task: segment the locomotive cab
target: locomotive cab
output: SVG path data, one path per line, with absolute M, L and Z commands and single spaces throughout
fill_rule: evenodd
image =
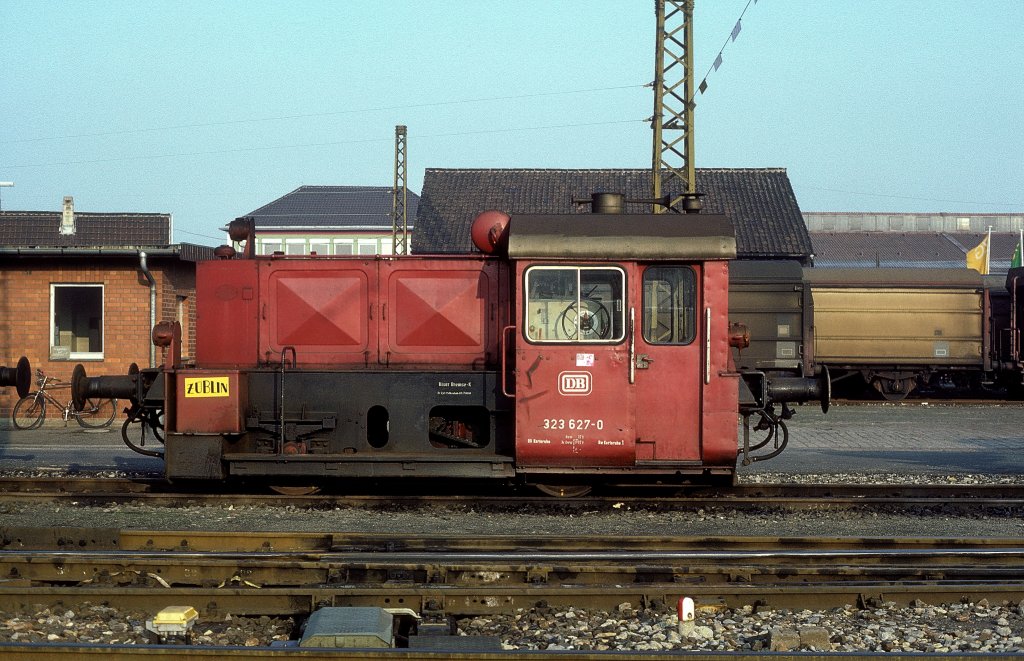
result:
M 619 481 L 730 473 L 735 470 L 738 373 L 729 367 L 727 260 L 736 255 L 732 227 L 723 216 L 589 214 L 572 216 L 517 216 L 510 221 L 509 256 L 515 263 L 516 302 L 515 325 L 506 330 L 506 337 L 515 338 L 516 470 L 534 482 L 571 482 L 599 475 Z

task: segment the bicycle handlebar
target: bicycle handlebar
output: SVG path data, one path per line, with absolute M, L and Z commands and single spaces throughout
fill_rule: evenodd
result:
M 59 378 L 46 375 L 42 370 L 37 368 L 36 370 L 37 378 L 36 382 L 41 389 L 52 388 L 69 387 L 70 383 Z

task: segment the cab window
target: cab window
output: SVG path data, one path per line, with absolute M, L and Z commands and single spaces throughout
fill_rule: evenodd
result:
M 624 308 L 625 274 L 620 268 L 561 266 L 546 266 L 527 269 L 525 276 L 526 298 L 524 302 L 525 319 L 524 326 L 527 339 L 536 342 L 608 343 L 620 342 L 624 337 Z
M 643 279 L 643 300 L 642 331 L 644 340 L 649 344 L 687 344 L 693 341 L 695 336 L 696 310 L 696 279 L 694 271 L 690 267 L 651 267 L 645 271 Z

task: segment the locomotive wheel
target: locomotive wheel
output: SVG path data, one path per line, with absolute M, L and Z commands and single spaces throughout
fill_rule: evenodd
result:
M 592 488 L 590 485 L 558 485 L 536 484 L 535 487 L 540 491 L 546 495 L 562 498 L 573 498 L 585 496 L 591 492 Z
M 312 485 L 296 486 L 271 485 L 269 488 L 276 493 L 287 496 L 303 496 L 314 495 L 320 491 L 320 487 Z

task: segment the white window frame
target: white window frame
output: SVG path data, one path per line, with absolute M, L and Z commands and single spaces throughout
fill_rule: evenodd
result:
M 305 238 L 300 239 L 285 239 L 284 244 L 284 254 L 292 256 L 299 256 L 308 254 L 307 246 L 307 242 Z
M 350 239 L 336 239 L 334 242 L 334 254 L 347 256 L 351 255 L 355 255 L 356 251 L 354 240 Z M 343 246 L 347 248 L 347 253 L 338 249 Z
M 99 330 L 100 351 L 74 351 L 72 347 L 68 347 L 69 351 L 67 360 L 103 360 L 105 343 L 105 286 L 101 283 L 50 283 L 50 311 L 49 332 L 50 360 L 62 360 L 62 358 L 54 358 L 54 348 L 62 345 L 56 343 L 57 338 L 56 315 L 57 311 L 56 302 L 57 289 L 84 288 L 98 289 L 100 293 Z
M 271 255 L 277 251 L 283 251 L 284 247 L 283 240 L 279 238 L 259 238 L 259 253 L 263 255 Z M 272 247 L 275 249 L 267 249 Z
M 322 238 L 311 238 L 309 241 L 309 254 L 316 252 L 317 255 L 327 255 L 331 254 L 331 243 L 330 239 Z
M 624 341 L 626 332 L 627 280 L 625 271 L 622 267 L 610 264 L 598 266 L 588 265 L 542 265 L 529 266 L 525 272 L 523 300 L 523 335 L 530 344 L 561 344 L 570 345 L 593 344 L 617 344 Z M 614 330 L 618 325 L 619 329 L 618 334 L 605 339 L 585 338 L 536 338 L 530 337 L 530 326 L 529 311 L 536 300 L 530 297 L 532 278 L 535 274 L 552 271 L 576 271 L 576 307 L 581 307 L 583 293 L 581 283 L 583 271 L 608 271 L 617 273 L 619 279 L 620 297 L 617 301 L 619 305 L 608 309 L 610 330 Z
M 379 243 L 377 239 L 356 239 L 356 253 L 361 256 L 368 256 L 381 254 L 379 252 Z M 367 248 L 371 250 L 368 252 L 363 250 Z

